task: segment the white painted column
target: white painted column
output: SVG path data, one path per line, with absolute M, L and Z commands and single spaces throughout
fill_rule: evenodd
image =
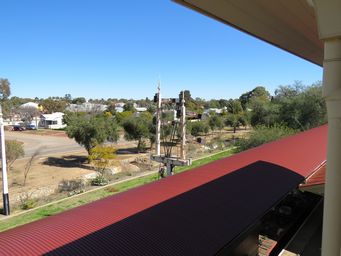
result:
M 6 157 L 5 142 L 4 126 L 3 123 L 2 107 L 0 105 L 0 140 L 1 152 L 2 172 L 2 179 L 3 199 L 3 211 L 4 215 L 9 215 L 10 213 L 9 199 L 8 188 L 7 169 Z
M 323 78 L 323 95 L 326 101 L 328 114 L 328 137 L 327 160 L 327 167 L 324 202 L 323 232 L 322 243 L 322 256 L 341 256 L 341 14 L 341 0 L 313 0 L 313 4 L 315 9 L 317 19 L 319 36 L 324 42 L 324 60 L 323 65 L 324 69 Z
M 325 40 L 324 80 L 323 78 L 324 90 L 324 96 L 326 100 L 328 113 L 328 142 L 327 165 L 325 192 L 323 235 L 323 241 L 322 245 L 323 251 L 322 255 L 325 256 L 341 255 L 341 170 L 341 38 L 339 39 L 335 39 Z

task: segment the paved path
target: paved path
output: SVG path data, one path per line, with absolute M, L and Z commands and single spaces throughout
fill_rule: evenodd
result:
M 79 151 L 85 151 L 83 147 L 82 147 L 72 139 L 66 137 L 62 137 L 43 135 L 28 134 L 28 133 L 16 131 L 5 131 L 5 138 L 9 140 L 17 140 L 23 142 L 24 144 L 25 157 L 29 157 L 33 155 L 37 151 L 39 151 L 39 155 L 46 155 L 62 153 L 67 153 Z
M 24 132 L 16 131 L 5 131 L 5 140 L 16 140 L 20 141 L 24 143 L 24 148 L 25 154 L 24 158 L 28 158 L 32 156 L 38 150 L 40 156 L 44 156 L 58 154 L 66 154 L 74 152 L 82 152 L 86 153 L 86 150 L 72 139 L 65 136 L 56 136 L 33 134 Z M 136 147 L 136 142 L 126 141 L 123 135 L 120 135 L 119 139 L 114 146 L 118 148 L 132 148 Z

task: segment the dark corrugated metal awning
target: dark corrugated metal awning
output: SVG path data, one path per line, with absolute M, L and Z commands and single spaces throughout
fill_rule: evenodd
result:
M 239 230 L 243 230 L 259 217 L 260 213 L 269 207 L 303 179 L 309 175 L 326 160 L 327 126 L 323 126 L 278 141 L 261 146 L 186 172 L 97 201 L 93 203 L 10 230 L 0 233 L 0 254 L 7 255 L 38 255 L 50 252 L 62 252 L 63 248 L 73 251 L 67 246 L 83 244 L 95 248 L 98 240 L 103 238 L 103 234 L 110 234 L 110 238 L 105 238 L 103 246 L 115 246 L 116 238 L 121 231 L 127 230 L 129 239 L 129 244 L 134 244 L 138 256 L 148 249 L 141 242 L 148 237 L 152 238 L 149 245 L 159 236 L 159 242 L 154 249 L 169 247 L 168 241 L 162 238 L 167 237 L 171 240 L 175 230 L 184 230 L 185 237 L 181 237 L 181 231 L 175 234 L 180 237 L 175 242 L 182 243 L 190 242 L 204 252 L 217 250 L 235 236 Z M 274 193 L 273 197 L 261 196 L 254 197 L 258 192 L 267 190 Z M 243 167 L 259 161 L 267 162 L 270 164 L 256 164 L 252 169 Z M 220 225 L 227 225 L 225 234 L 221 229 L 215 236 L 214 232 Z M 201 243 L 201 234 L 204 238 L 206 233 L 212 240 Z M 117 248 L 118 252 L 124 252 L 130 248 Z M 121 255 L 112 249 L 109 253 L 113 255 Z M 210 195 L 218 201 L 206 200 Z M 245 221 L 241 219 L 236 218 L 240 215 L 245 217 Z M 157 230 L 152 228 L 161 228 L 165 220 L 164 228 Z M 195 211 L 191 211 L 192 201 Z M 169 222 L 173 218 L 180 221 Z M 214 190 L 220 191 L 218 197 Z M 188 249 L 184 243 L 184 252 Z M 253 208 L 249 215 L 244 215 Z M 281 167 L 271 166 L 272 163 Z M 187 217 L 189 222 L 183 222 Z M 220 233 L 225 236 L 220 239 Z M 153 225 L 148 222 L 155 221 Z M 257 167 L 257 172 L 252 170 Z
M 206 256 L 214 255 L 226 248 L 246 230 L 253 225 L 282 198 L 290 191 L 296 187 L 304 180 L 303 176 L 282 167 L 268 163 L 259 161 L 246 167 L 237 170 L 233 172 L 164 202 L 147 209 L 121 221 L 113 224 L 52 251 L 47 255 L 124 255 L 128 256 L 135 255 L 147 256 L 158 255 L 181 256 L 185 255 Z

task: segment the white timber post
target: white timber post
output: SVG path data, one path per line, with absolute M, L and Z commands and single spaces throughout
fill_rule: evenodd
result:
M 3 199 L 3 214 L 5 215 L 9 215 L 10 213 L 9 197 L 8 190 L 7 168 L 6 159 L 5 140 L 4 126 L 3 119 L 2 108 L 0 104 L 0 128 L 1 152 L 2 172 L 2 179 Z
M 318 23 L 319 36 L 324 41 L 323 84 L 323 95 L 326 101 L 328 116 L 328 137 L 327 160 L 327 169 L 325 189 L 323 225 L 322 250 L 322 256 L 341 256 L 341 0 L 314 0 L 314 6 Z
M 160 82 L 158 85 L 157 100 L 157 104 L 156 121 L 156 155 L 160 155 L 161 154 L 160 147 L 160 143 L 161 125 L 161 93 Z

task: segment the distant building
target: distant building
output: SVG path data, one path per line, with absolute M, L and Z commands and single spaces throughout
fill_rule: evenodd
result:
M 19 106 L 19 109 L 23 110 L 28 109 L 33 110 L 31 109 L 36 109 L 38 111 L 43 111 L 43 109 L 42 105 L 39 104 L 34 102 L 28 102 L 26 103 L 25 103 Z
M 135 107 L 136 111 L 139 112 L 143 112 L 147 111 L 147 108 L 145 107 Z
M 39 125 L 41 127 L 49 129 L 61 129 L 66 127 L 66 124 L 63 123 L 63 119 L 64 113 L 58 112 L 50 114 L 45 114 L 41 115 Z
M 66 109 L 67 111 L 74 112 L 103 112 L 107 110 L 108 106 L 103 104 L 88 103 L 87 101 L 87 103 L 79 104 L 70 104 Z
M 125 104 L 126 103 L 120 102 L 116 103 L 115 104 L 115 108 L 123 108 Z
M 215 114 L 221 115 L 222 114 L 226 111 L 227 111 L 227 108 L 225 107 L 220 109 L 218 108 L 209 108 L 204 110 L 202 115 L 201 118 L 201 119 L 205 119 L 205 118 L 210 116 L 212 113 Z
M 123 107 L 115 107 L 115 111 L 118 113 L 120 113 L 124 111 Z

